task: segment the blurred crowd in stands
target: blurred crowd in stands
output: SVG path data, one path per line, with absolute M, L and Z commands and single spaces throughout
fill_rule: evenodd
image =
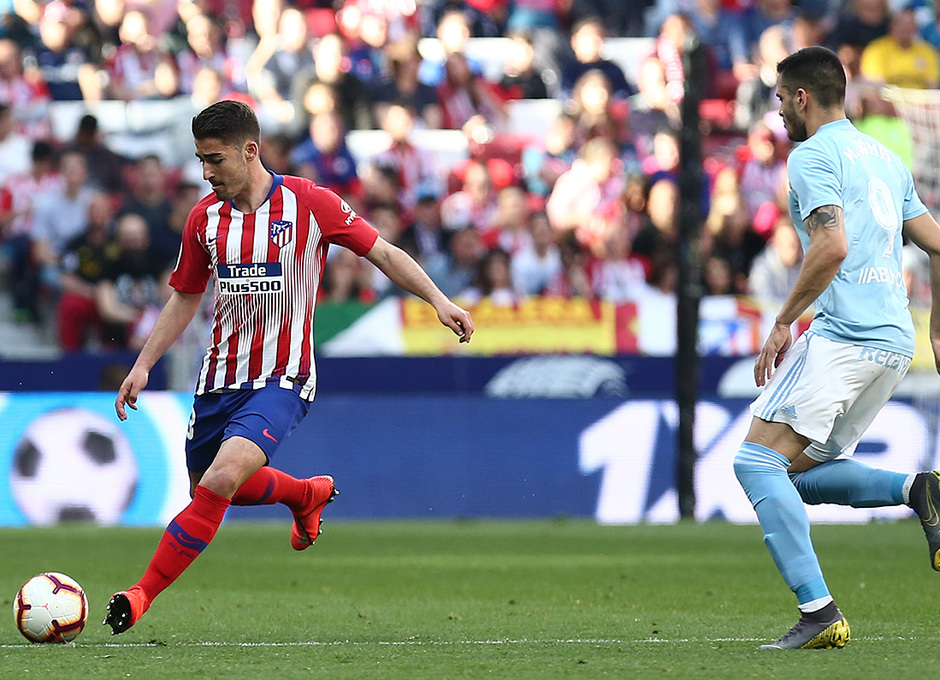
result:
M 707 49 L 708 86 L 702 107 L 707 183 L 703 197 L 702 284 L 705 295 L 748 294 L 774 305 L 785 297 L 801 264 L 801 247 L 786 209 L 788 140 L 779 120 L 774 90 L 776 61 L 806 44 L 827 44 L 843 58 L 849 82 L 847 111 L 856 124 L 910 160 L 910 137 L 879 90 L 886 83 L 917 89 L 940 87 L 940 22 L 931 6 L 876 0 L 294 0 L 0 0 L 0 218 L 4 280 L 16 322 L 53 326 L 64 350 L 140 346 L 167 294 L 166 277 L 176 258 L 186 214 L 208 190 L 197 167 L 167 163 L 159 153 L 130 157 L 110 148 L 95 106 L 110 100 L 141 102 L 186 98 L 196 110 L 223 97 L 252 103 L 263 125 L 263 159 L 271 171 L 306 176 L 341 193 L 390 240 L 414 255 L 449 296 L 507 306 L 532 295 L 581 296 L 621 302 L 674 292 L 677 283 L 679 137 L 686 49 L 699 40 Z M 323 302 L 372 302 L 399 292 L 354 254 L 335 248 L 323 285 Z M 447 165 L 418 134 L 447 129 L 465 139 L 466 157 Z M 49 113 L 62 102 L 83 102 L 86 112 L 65 140 L 54 137 Z M 533 132 L 516 100 L 560 104 L 544 132 Z M 383 130 L 386 143 L 357 159 L 347 143 L 361 130 Z M 495 74 L 467 47 L 496 38 L 504 56 Z M 622 37 L 639 41 L 631 69 L 606 56 Z

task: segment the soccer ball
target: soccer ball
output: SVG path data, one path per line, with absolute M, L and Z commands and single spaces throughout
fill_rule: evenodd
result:
M 19 590 L 14 602 L 14 614 L 17 627 L 26 638 L 33 642 L 43 643 L 47 642 L 64 643 L 75 639 L 83 629 L 88 619 L 88 605 L 86 596 L 81 586 L 73 579 L 63 574 L 55 572 L 46 572 L 29 579 Z
M 138 472 L 136 460 L 129 440 L 115 422 L 94 411 L 82 408 L 60 408 L 43 413 L 30 422 L 15 447 L 10 478 L 12 494 L 18 507 L 30 524 L 49 525 L 67 521 L 92 521 L 104 525 L 116 524 L 131 503 L 137 488 Z

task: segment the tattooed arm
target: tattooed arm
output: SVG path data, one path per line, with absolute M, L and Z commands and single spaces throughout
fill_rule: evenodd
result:
M 844 226 L 842 208 L 833 204 L 817 207 L 803 222 L 810 237 L 810 244 L 805 255 L 797 280 L 776 318 L 774 326 L 755 364 L 755 380 L 758 386 L 763 386 L 775 367 L 779 364 L 792 342 L 790 326 L 817 298 L 833 280 L 847 254 L 848 247 Z
M 804 221 L 804 225 L 810 237 L 810 244 L 804 257 L 800 272 L 794 287 L 776 318 L 777 323 L 788 325 L 794 321 L 808 308 L 833 280 L 847 254 L 847 241 L 844 227 L 842 207 L 827 205 L 816 208 Z

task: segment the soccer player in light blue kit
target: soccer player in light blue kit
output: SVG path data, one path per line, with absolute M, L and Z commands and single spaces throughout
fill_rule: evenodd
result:
M 930 335 L 936 363 L 940 371 L 940 228 L 918 198 L 911 174 L 897 156 L 855 128 L 844 114 L 845 72 L 837 56 L 823 47 L 805 47 L 777 64 L 777 98 L 789 138 L 801 143 L 788 157 L 790 211 L 806 254 L 797 280 L 782 308 L 755 364 L 755 381 L 764 389 L 752 405 L 752 425 L 734 461 L 734 472 L 753 505 L 764 533 L 764 540 L 784 580 L 798 598 L 800 621 L 776 642 L 761 649 L 833 648 L 846 645 L 850 627 L 830 595 L 811 541 L 809 520 L 803 503 L 829 503 L 865 507 L 907 504 L 921 517 L 933 568 L 940 571 L 940 475 L 936 472 L 906 474 L 871 468 L 850 458 L 862 434 L 905 375 L 914 351 L 914 330 L 901 273 L 902 232 L 929 254 L 932 296 Z M 794 343 L 789 328 L 815 302 L 815 315 L 809 329 Z

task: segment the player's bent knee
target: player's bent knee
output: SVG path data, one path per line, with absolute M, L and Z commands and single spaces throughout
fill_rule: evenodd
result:
M 235 466 L 226 466 L 218 469 L 210 468 L 202 477 L 198 484 L 205 487 L 210 490 L 219 495 L 230 499 L 249 475 Z
M 733 470 L 738 481 L 743 485 L 749 473 L 754 470 L 754 465 L 753 461 L 750 457 L 743 455 L 740 451 L 733 460 Z

